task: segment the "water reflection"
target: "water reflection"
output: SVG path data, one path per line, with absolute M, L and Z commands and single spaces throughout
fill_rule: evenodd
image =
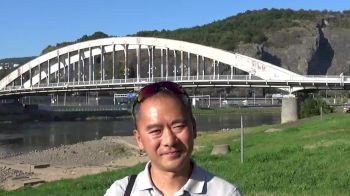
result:
M 132 135 L 132 131 L 134 127 L 131 117 L 124 117 L 112 120 L 92 121 L 70 121 L 48 122 L 30 122 L 18 123 L 0 124 L 0 154 L 4 155 L 9 153 L 26 152 L 34 150 L 40 150 L 62 145 L 97 139 L 107 136 L 117 135 L 119 136 Z M 198 131 L 204 131 L 219 130 L 223 129 L 240 127 L 240 114 L 217 114 L 215 115 L 204 115 L 196 116 Z M 261 114 L 247 114 L 243 115 L 244 122 L 244 126 L 255 126 L 263 124 L 272 124 L 280 122 L 280 113 L 263 113 Z

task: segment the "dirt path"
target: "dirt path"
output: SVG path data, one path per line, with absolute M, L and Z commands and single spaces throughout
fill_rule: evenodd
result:
M 8 190 L 16 189 L 27 183 L 39 183 L 43 181 L 47 182 L 61 179 L 74 178 L 89 174 L 94 174 L 120 168 L 134 165 L 140 162 L 144 162 L 148 160 L 146 156 L 139 154 L 138 148 L 134 139 L 132 136 L 122 137 L 113 136 L 109 137 L 103 137 L 101 140 L 97 140 L 79 143 L 71 145 L 66 145 L 41 151 L 37 151 L 17 156 L 2 158 L 0 160 L 0 188 Z

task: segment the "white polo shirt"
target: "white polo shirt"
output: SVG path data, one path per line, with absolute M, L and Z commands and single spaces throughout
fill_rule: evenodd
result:
M 193 170 L 190 177 L 184 186 L 173 195 L 176 196 L 182 196 L 191 195 L 195 196 L 199 195 L 220 196 L 240 196 L 242 195 L 237 187 L 226 181 L 214 175 L 203 169 L 198 166 L 193 162 Z M 144 170 L 138 174 L 131 192 L 131 196 L 164 196 L 153 184 L 151 180 L 149 172 L 150 162 L 148 162 Z M 107 191 L 106 190 L 105 196 L 123 196 L 129 180 L 128 176 L 122 179 L 115 181 Z

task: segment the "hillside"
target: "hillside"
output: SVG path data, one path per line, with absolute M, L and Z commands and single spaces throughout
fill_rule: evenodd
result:
M 190 28 L 183 28 L 171 31 L 167 30 L 141 31 L 131 36 L 157 37 L 188 41 L 218 48 L 247 55 L 285 68 L 300 74 L 317 75 L 338 75 L 342 73 L 350 75 L 350 56 L 348 55 L 350 51 L 350 44 L 343 43 L 350 43 L 350 11 L 337 12 L 304 10 L 295 11 L 288 9 L 265 9 L 256 11 L 249 11 L 201 26 L 197 26 Z M 46 47 L 42 52 L 42 54 L 67 45 L 88 40 L 101 38 L 110 36 L 102 32 L 97 32 L 92 35 L 85 35 L 74 41 L 69 41 Z
M 169 38 L 193 42 L 243 54 L 272 63 L 300 74 L 317 75 L 337 75 L 341 73 L 350 74 L 350 58 L 348 54 L 350 50 L 350 45 L 345 43 L 349 43 L 350 39 L 350 12 L 307 11 L 303 10 L 296 11 L 290 10 L 265 9 L 257 11 L 249 11 L 218 21 L 206 25 L 183 29 L 179 29 L 172 31 L 143 31 L 136 34 L 138 36 L 145 36 Z
M 31 57 L 24 57 L 14 58 L 10 58 L 0 59 L 0 64 L 2 64 L 10 62 L 14 64 L 20 64 L 20 65 L 25 63 L 35 58 L 35 56 Z
M 4 77 L 5 76 L 11 72 L 12 70 L 20 65 L 24 64 L 29 61 L 37 57 L 34 56 L 32 57 L 28 57 L 10 58 L 0 59 L 0 78 Z

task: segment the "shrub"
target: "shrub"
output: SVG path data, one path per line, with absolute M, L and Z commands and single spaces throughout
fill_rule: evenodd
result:
M 303 118 L 318 115 L 320 115 L 320 111 L 321 107 L 324 114 L 330 113 L 331 111 L 331 109 L 327 103 L 320 97 L 315 98 L 309 97 L 308 96 L 301 104 L 300 113 L 300 117 Z

